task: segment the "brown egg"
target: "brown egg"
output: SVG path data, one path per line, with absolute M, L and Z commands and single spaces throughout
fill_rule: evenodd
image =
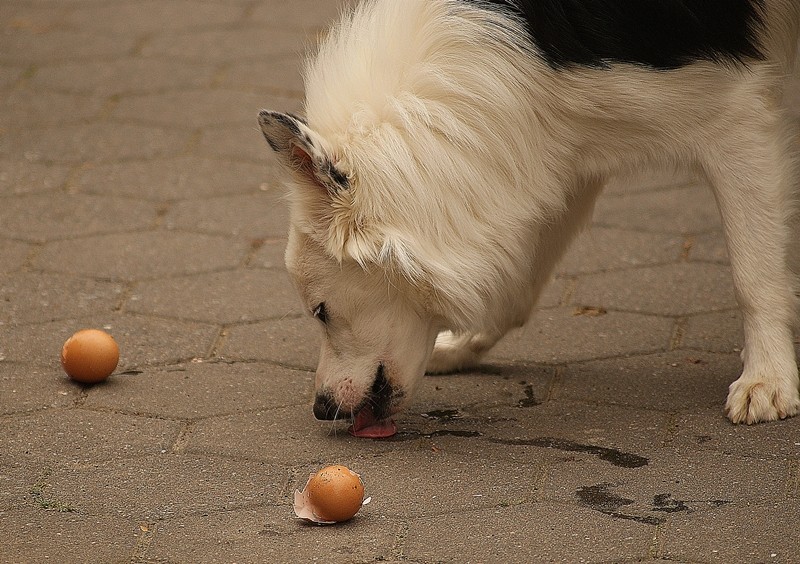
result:
M 61 352 L 61 363 L 64 370 L 71 379 L 82 383 L 91 384 L 103 381 L 112 373 L 118 364 L 119 356 L 119 349 L 113 337 L 104 331 L 93 329 L 86 329 L 77 332 L 64 343 Z
M 369 499 L 364 500 L 364 487 L 359 475 L 342 465 L 327 466 L 311 476 L 302 492 L 296 491 L 294 508 L 297 516 L 316 523 L 325 524 L 346 521 L 352 518 Z

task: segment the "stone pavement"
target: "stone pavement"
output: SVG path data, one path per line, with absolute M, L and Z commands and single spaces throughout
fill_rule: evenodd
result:
M 334 0 L 4 0 L 0 5 L 0 426 L 0 562 L 506 562 L 563 561 L 800 562 L 800 418 L 752 427 L 732 426 L 721 415 L 727 386 L 738 374 L 741 336 L 719 224 L 710 193 L 690 178 L 646 177 L 617 182 L 600 200 L 593 228 L 570 253 L 530 324 L 501 343 L 478 373 L 426 378 L 394 441 L 356 440 L 340 425 L 314 422 L 310 408 L 318 336 L 314 324 L 302 316 L 281 264 L 288 216 L 274 179 L 274 163 L 254 120 L 261 107 L 299 111 L 303 89 L 296 69 L 305 45 L 337 12 Z M 373 502 L 348 524 L 331 527 L 306 526 L 292 517 L 291 494 L 315 468 L 340 462 L 361 473 Z M 106 328 L 121 344 L 121 366 L 107 383 L 88 388 L 70 383 L 59 369 L 59 347 L 72 332 L 84 327 Z M 792 99 L 800 106 L 796 80 Z

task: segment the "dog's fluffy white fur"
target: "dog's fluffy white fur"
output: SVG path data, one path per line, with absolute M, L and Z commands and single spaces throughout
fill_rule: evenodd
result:
M 752 423 L 796 415 L 800 406 L 792 330 L 796 297 L 786 258 L 795 171 L 790 133 L 780 104 L 782 80 L 791 67 L 800 15 L 796 0 L 766 0 L 761 40 L 765 58 L 745 65 L 701 60 L 664 72 L 633 64 L 555 69 L 537 55 L 522 22 L 474 3 L 451 0 L 380 0 L 364 2 L 335 25 L 305 69 L 306 119 L 264 111 L 260 117 L 263 132 L 290 172 L 291 225 L 286 264 L 309 312 L 323 319 L 325 333 L 317 376 L 318 391 L 337 407 L 336 416 L 354 414 L 374 397 L 377 371 L 393 391 L 380 417 L 400 409 L 424 371 L 449 371 L 471 366 L 510 329 L 523 325 L 566 246 L 590 217 L 595 199 L 608 177 L 648 167 L 689 167 L 707 179 L 718 201 L 727 240 L 734 282 L 744 321 L 743 375 L 731 385 L 725 410 L 732 421 Z

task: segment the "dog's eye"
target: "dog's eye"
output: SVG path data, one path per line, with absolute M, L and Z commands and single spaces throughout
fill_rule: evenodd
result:
M 316 306 L 312 312 L 313 317 L 314 317 L 320 321 L 324 324 L 328 323 L 327 322 L 327 314 L 324 301 Z

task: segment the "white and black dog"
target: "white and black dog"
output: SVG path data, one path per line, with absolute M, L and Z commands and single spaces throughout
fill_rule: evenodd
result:
M 523 325 L 566 246 L 589 218 L 596 198 L 608 177 L 653 165 L 691 168 L 709 182 L 721 213 L 744 330 L 743 372 L 729 389 L 725 412 L 734 423 L 768 421 L 798 414 L 800 403 L 792 327 L 796 312 L 795 281 L 786 263 L 795 172 L 791 137 L 781 105 L 781 85 L 793 62 L 800 19 L 799 0 L 368 0 L 342 16 L 305 67 L 305 118 L 264 110 L 259 115 L 261 130 L 288 172 L 291 220 L 285 263 L 307 311 L 318 320 L 324 334 L 316 381 L 315 416 L 320 419 L 353 418 L 356 436 L 386 436 L 395 431 L 389 417 L 404 405 L 423 373 L 457 370 L 471 366 L 510 329 Z

